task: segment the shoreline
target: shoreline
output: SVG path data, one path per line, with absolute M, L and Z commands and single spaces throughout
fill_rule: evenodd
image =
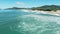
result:
M 34 12 L 39 13 L 48 14 L 53 15 L 60 16 L 60 10 L 54 11 L 46 11 L 34 10 L 24 10 L 22 11 L 29 12 Z
M 40 12 L 44 14 L 48 14 L 53 15 L 60 16 L 60 10 L 55 11 L 57 12 L 53 11 L 41 11 L 37 10 L 37 12 Z

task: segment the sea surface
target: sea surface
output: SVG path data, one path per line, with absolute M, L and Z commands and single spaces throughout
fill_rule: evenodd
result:
M 53 15 L 41 13 L 32 11 L 20 10 L 0 10 L 0 34 L 60 34 L 60 16 Z

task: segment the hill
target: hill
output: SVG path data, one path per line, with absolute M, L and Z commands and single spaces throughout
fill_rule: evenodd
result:
M 32 10 L 40 10 L 49 11 L 53 11 L 60 10 L 60 6 L 56 5 L 44 5 L 46 6 L 37 7 L 33 7 Z
M 31 9 L 29 8 L 23 8 L 14 7 L 10 8 L 6 8 L 5 10 L 15 10 L 26 9 Z

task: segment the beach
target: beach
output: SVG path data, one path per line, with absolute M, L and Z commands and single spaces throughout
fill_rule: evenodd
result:
M 54 11 L 46 11 L 40 10 L 42 11 L 38 10 L 24 10 L 22 11 L 29 12 L 34 12 L 39 13 L 48 14 L 53 15 L 60 16 L 60 10 Z

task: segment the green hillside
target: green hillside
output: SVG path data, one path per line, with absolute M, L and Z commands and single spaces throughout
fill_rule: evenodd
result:
M 47 11 L 51 11 L 54 10 L 52 11 L 60 10 L 60 6 L 56 5 L 44 5 L 46 6 L 37 7 L 33 7 L 32 10 L 42 10 Z

